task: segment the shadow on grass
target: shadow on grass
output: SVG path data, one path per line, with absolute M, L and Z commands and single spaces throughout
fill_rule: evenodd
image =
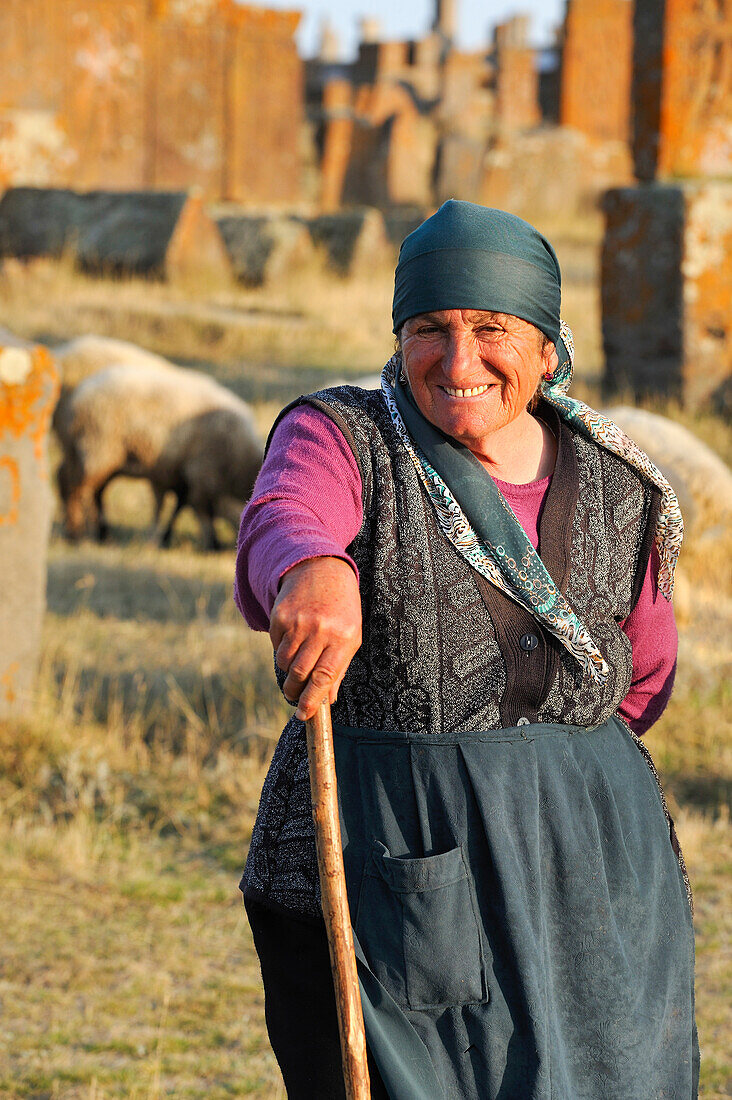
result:
M 232 584 L 178 575 L 165 570 L 127 564 L 124 568 L 99 561 L 100 550 L 90 547 L 80 549 L 78 558 L 49 562 L 47 608 L 49 612 L 62 617 L 68 617 L 80 611 L 87 611 L 101 618 L 113 618 L 121 620 L 187 623 L 194 619 L 218 621 L 224 608 L 232 604 Z
M 690 776 L 676 774 L 667 776 L 664 786 L 667 793 L 671 795 L 680 806 L 699 811 L 716 818 L 725 806 L 732 813 L 732 781 L 729 777 L 712 773 L 703 773 Z
M 165 554 L 168 548 L 158 547 L 152 538 L 153 527 L 151 510 L 149 516 L 135 517 L 137 522 L 131 523 L 113 522 L 108 520 L 108 534 L 103 543 L 87 535 L 76 543 L 66 539 L 63 524 L 58 520 L 53 523 L 51 535 L 53 540 L 78 548 L 80 553 L 90 548 L 97 549 L 119 546 L 155 547 Z M 175 549 L 185 547 L 196 553 L 209 553 L 202 548 L 200 528 L 196 517 L 190 508 L 184 508 L 176 522 L 172 536 L 171 547 Z M 215 522 L 217 535 L 222 548 L 231 550 L 235 549 L 237 532 L 231 524 L 221 517 L 216 517 Z M 174 503 L 173 494 L 168 494 L 165 515 L 172 511 Z M 127 482 L 133 479 L 118 479 Z
M 121 729 L 132 723 L 149 745 L 162 741 L 174 755 L 188 750 L 191 731 L 205 747 L 205 755 L 214 756 L 222 744 L 264 757 L 270 752 L 289 711 L 274 689 L 274 676 L 256 675 L 242 684 L 232 671 L 218 670 L 203 675 L 199 664 L 152 668 L 146 667 L 103 671 L 97 666 L 76 668 L 71 678 L 69 668 L 63 660 L 55 660 L 48 670 L 56 691 L 77 719 Z

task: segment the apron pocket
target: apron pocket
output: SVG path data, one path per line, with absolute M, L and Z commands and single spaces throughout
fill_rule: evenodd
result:
M 445 853 L 419 858 L 394 858 L 382 843 L 375 841 L 363 871 L 355 928 L 372 971 L 398 1004 L 413 1009 L 433 1008 L 485 1002 L 488 998 L 485 979 L 485 969 L 473 888 L 460 846 Z

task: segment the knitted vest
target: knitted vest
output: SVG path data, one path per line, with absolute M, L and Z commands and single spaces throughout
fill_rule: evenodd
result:
M 541 558 L 601 649 L 611 671 L 604 686 L 594 683 L 560 644 L 526 612 L 474 571 L 444 536 L 412 462 L 398 438 L 380 392 L 340 386 L 302 399 L 328 413 L 350 443 L 362 477 L 364 523 L 348 550 L 359 568 L 363 619 L 362 646 L 353 659 L 332 709 L 334 723 L 355 727 L 437 733 L 492 729 L 528 722 L 566 723 L 590 727 L 604 723 L 627 694 L 632 674 L 631 644 L 617 623 L 628 617 L 640 593 L 651 548 L 658 494 L 631 466 L 570 429 L 547 404 L 541 404 L 537 413 L 548 422 L 558 440 L 557 462 L 539 527 Z M 303 724 L 291 718 L 279 742 L 264 787 L 242 884 L 244 891 L 277 906 L 313 916 L 319 915 L 319 893 Z

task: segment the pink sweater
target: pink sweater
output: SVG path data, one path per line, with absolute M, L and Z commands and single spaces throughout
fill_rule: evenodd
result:
M 308 405 L 291 410 L 278 425 L 249 503 L 242 516 L 237 555 L 235 601 L 251 628 L 266 631 L 282 575 L 300 561 L 319 556 L 336 556 L 358 569 L 345 550 L 360 530 L 363 518 L 361 477 L 353 455 L 340 430 L 324 413 Z M 633 683 L 618 711 L 638 734 L 644 733 L 661 715 L 670 697 L 674 681 L 678 640 L 672 604 L 660 595 L 657 588 L 658 557 L 654 547 L 638 603 L 621 626 L 631 643 L 633 656 Z M 520 486 L 496 481 L 535 548 L 538 544 L 538 526 L 551 479 L 547 478 Z

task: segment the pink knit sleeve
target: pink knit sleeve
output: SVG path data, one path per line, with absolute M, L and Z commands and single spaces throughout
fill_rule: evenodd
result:
M 282 575 L 290 568 L 306 559 L 321 556 L 337 556 L 358 570 L 345 550 L 360 529 L 363 519 L 361 478 L 355 458 L 341 431 L 326 414 L 311 406 L 303 405 L 288 412 L 276 428 L 266 457 L 254 487 L 253 494 L 242 515 L 238 540 L 234 596 L 236 603 L 249 625 L 255 630 L 268 630 L 271 611 Z
M 678 644 L 678 636 L 672 603 L 659 592 L 657 585 L 659 563 L 658 552 L 653 547 L 640 596 L 629 617 L 619 624 L 631 642 L 633 654 L 633 672 L 630 690 L 617 710 L 638 736 L 644 734 L 663 712 L 671 696 L 675 675 Z

